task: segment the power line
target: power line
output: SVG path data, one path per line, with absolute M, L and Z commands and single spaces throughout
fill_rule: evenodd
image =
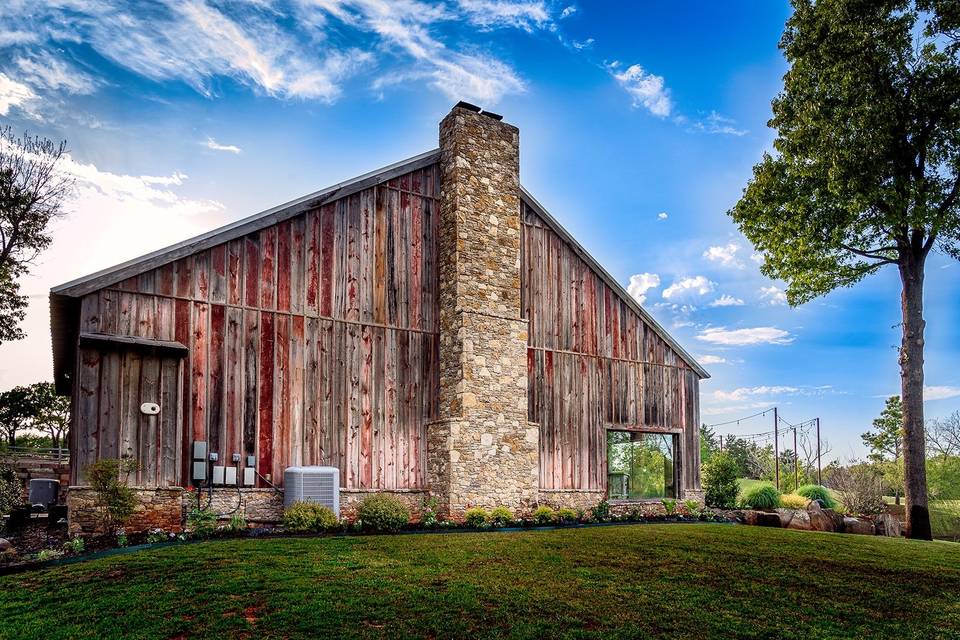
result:
M 729 421 L 711 424 L 703 425 L 706 427 L 710 428 L 718 426 L 722 426 L 736 423 L 737 424 L 741 423 L 740 422 L 760 416 L 764 416 L 768 413 L 774 409 L 770 408 L 760 412 L 747 416 L 735 419 Z

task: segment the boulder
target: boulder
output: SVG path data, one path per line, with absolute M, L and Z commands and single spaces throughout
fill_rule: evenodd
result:
M 812 530 L 812 525 L 810 515 L 807 511 L 801 510 L 794 510 L 792 518 L 788 524 L 787 528 L 806 531 Z
M 13 545 L 6 539 L 0 537 L 0 553 L 7 550 L 13 548 Z
M 885 513 L 874 516 L 873 520 L 876 530 L 876 535 L 892 537 L 900 537 L 902 534 L 900 521 L 892 515 L 888 513 Z
M 870 535 L 874 535 L 875 529 L 873 522 L 851 517 L 843 517 L 843 531 L 849 534 Z
M 0 538 L 0 563 L 5 562 L 11 562 L 15 560 L 17 556 L 17 551 L 7 539 Z
M 780 526 L 783 528 L 789 528 L 790 523 L 793 519 L 797 512 L 792 509 L 783 508 L 779 508 L 775 510 L 780 519 Z
M 818 501 L 811 501 L 807 508 L 806 513 L 809 518 L 811 531 L 834 532 L 843 530 L 843 519 L 841 515 L 830 509 L 823 509 Z
M 745 524 L 755 526 L 780 527 L 781 523 L 780 516 L 775 512 L 769 512 L 753 510 L 747 510 L 743 512 Z

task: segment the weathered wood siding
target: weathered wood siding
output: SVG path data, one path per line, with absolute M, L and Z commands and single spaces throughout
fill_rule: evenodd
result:
M 684 488 L 697 486 L 699 450 L 694 444 L 698 427 L 697 402 L 699 377 L 661 337 L 646 323 L 563 238 L 524 203 L 522 219 L 521 305 L 529 323 L 528 378 L 528 419 L 540 424 L 540 482 L 543 489 L 603 489 L 606 485 L 606 430 L 610 428 L 681 433 L 681 453 L 677 456 Z
M 256 456 L 258 472 L 280 485 L 285 466 L 324 463 L 341 468 L 344 488 L 423 488 L 426 476 L 425 423 L 436 416 L 438 377 L 438 330 L 436 242 L 438 175 L 435 164 L 332 202 L 249 235 L 172 262 L 83 297 L 80 331 L 178 341 L 190 348 L 187 358 L 147 360 L 132 352 L 81 349 L 74 388 L 76 412 L 72 431 L 78 445 L 73 482 L 79 482 L 83 466 L 99 457 L 117 455 L 137 456 L 144 470 L 137 480 L 145 485 L 188 484 L 189 442 L 202 439 L 227 462 L 233 452 Z M 147 421 L 139 412 L 143 388 L 161 387 L 161 416 Z

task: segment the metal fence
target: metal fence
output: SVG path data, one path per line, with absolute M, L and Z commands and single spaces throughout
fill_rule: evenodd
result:
M 59 448 L 12 447 L 6 446 L 0 449 L 0 459 L 6 458 L 19 459 L 25 458 L 47 460 L 59 462 L 69 462 L 69 449 L 60 447 Z

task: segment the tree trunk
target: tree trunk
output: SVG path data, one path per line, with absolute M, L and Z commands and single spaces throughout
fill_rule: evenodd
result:
M 932 540 L 928 503 L 925 461 L 925 448 L 923 398 L 924 374 L 923 366 L 924 348 L 923 289 L 924 269 L 924 254 L 902 256 L 899 266 L 902 284 L 902 341 L 899 360 L 901 372 L 901 393 L 903 408 L 903 444 L 906 526 L 907 534 L 909 538 Z

